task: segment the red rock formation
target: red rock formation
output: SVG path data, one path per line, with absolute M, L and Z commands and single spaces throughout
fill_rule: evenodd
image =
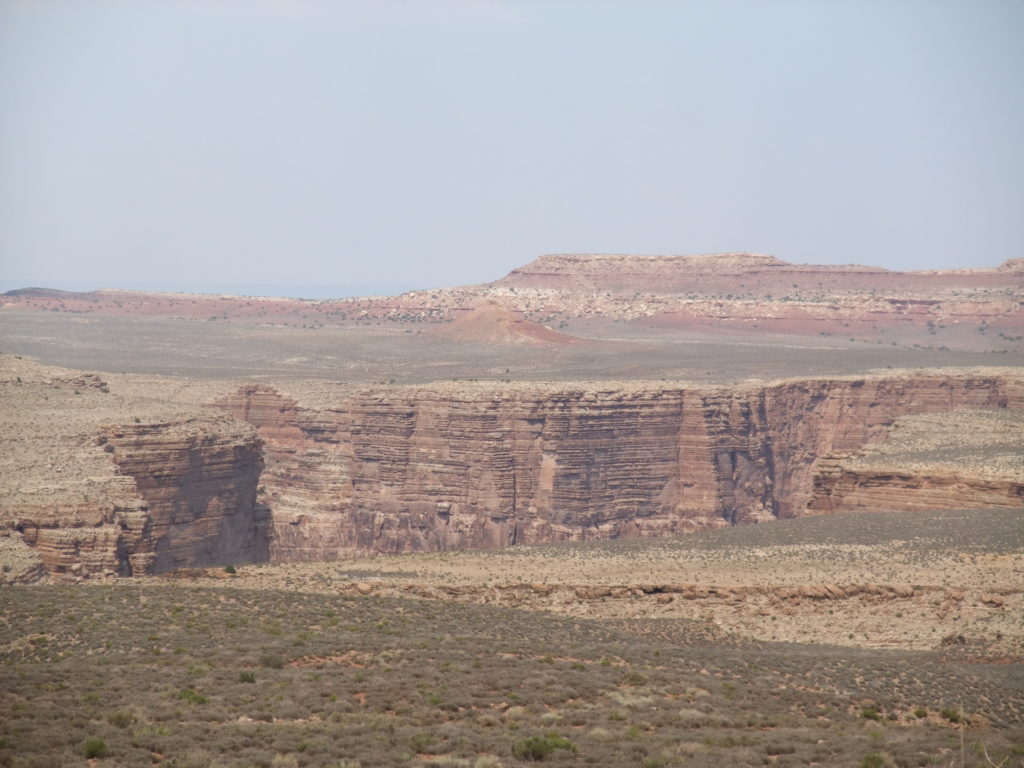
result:
M 101 481 L 104 500 L 77 497 L 55 504 L 52 499 L 42 508 L 26 506 L 16 510 L 15 525 L 25 542 L 37 550 L 48 572 L 60 578 L 161 573 L 181 567 L 262 561 L 267 559 L 267 512 L 254 502 L 262 464 L 261 443 L 251 429 L 223 416 L 202 420 L 109 427 L 96 439 L 97 449 L 109 452 L 119 474 Z
M 813 483 L 813 497 L 808 507 L 814 511 L 839 512 L 866 509 L 911 510 L 939 508 L 1024 508 L 1024 411 L 958 410 L 901 418 L 884 439 L 852 454 L 842 452 L 824 455 L 818 463 Z
M 714 293 L 755 289 L 787 292 L 791 289 L 857 291 L 869 292 L 873 289 L 915 292 L 922 289 L 931 291 L 944 286 L 980 287 L 1005 285 L 1008 275 L 1020 272 L 1012 260 L 995 269 L 896 272 L 879 267 L 856 265 L 805 265 L 788 263 L 769 255 L 753 253 L 725 253 L 690 255 L 588 254 L 545 254 L 493 284 L 508 287 L 540 288 L 583 293 L 648 291 L 667 294 Z
M 260 440 L 242 425 L 228 418 L 209 418 L 169 424 L 145 424 L 109 427 L 99 441 L 111 454 L 120 474 L 131 477 L 145 507 L 123 511 L 116 521 L 121 532 L 119 546 L 123 548 L 122 570 L 126 561 L 132 572 L 161 573 L 181 567 L 262 561 L 267 557 L 265 516 L 256 503 L 257 484 L 263 465 Z
M 267 510 L 254 502 L 263 465 L 262 444 L 253 426 L 216 412 L 170 406 L 113 392 L 99 376 L 43 366 L 11 356 L 0 356 L 0 465 L 0 528 L 4 528 L 0 557 L 13 574 L 16 565 L 31 580 L 38 562 L 51 574 L 61 578 L 157 573 L 180 567 L 256 561 L 267 559 Z M 142 413 L 147 419 L 112 427 L 110 421 L 126 419 L 125 413 Z
M 967 473 L 924 473 L 845 468 L 837 461 L 822 462 L 814 478 L 813 497 L 809 506 L 812 511 L 829 513 L 863 510 L 921 510 L 945 508 L 997 508 L 1024 509 L 1024 478 L 1004 479 L 977 477 Z
M 323 412 L 305 409 L 265 387 L 246 387 L 219 402 L 227 411 L 250 420 L 266 439 L 267 467 L 264 478 L 273 511 L 272 559 L 324 559 L 348 552 L 391 552 L 497 546 L 522 542 L 618 536 L 646 536 L 804 514 L 811 499 L 816 461 L 832 450 L 853 450 L 882 435 L 898 416 L 952 408 L 1024 406 L 1024 387 L 1019 379 L 995 375 L 924 375 L 916 377 L 811 380 L 734 389 L 653 388 L 635 386 L 592 388 L 439 385 L 360 393 Z
M 533 346 L 564 345 L 580 343 L 581 339 L 561 333 L 540 324 L 528 321 L 516 312 L 495 303 L 489 303 L 471 310 L 458 317 L 451 323 L 433 331 L 433 335 L 464 343 L 484 345 L 522 345 Z

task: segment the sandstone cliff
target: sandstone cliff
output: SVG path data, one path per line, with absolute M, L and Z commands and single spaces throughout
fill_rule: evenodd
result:
M 158 398 L 129 397 L 99 379 L 0 357 L 2 465 L 0 475 L 0 522 L 6 533 L 3 551 L 25 566 L 19 580 L 36 578 L 39 562 L 52 574 L 64 577 L 163 572 L 180 567 L 249 562 L 333 559 L 346 554 L 443 550 L 560 540 L 661 535 L 845 509 L 1022 505 L 1019 409 L 1024 408 L 1024 378 L 1019 370 L 931 371 L 710 387 L 612 382 L 569 384 L 453 383 L 347 391 L 309 407 L 265 384 L 247 384 L 216 402 L 222 412 L 169 404 L 169 388 Z M 974 433 L 1003 440 L 1008 458 L 998 473 L 965 470 L 964 456 L 944 454 L 942 445 L 920 442 L 940 416 L 952 419 L 949 434 Z M 936 464 L 936 455 L 954 466 L 956 478 Z M 873 460 L 876 455 L 888 455 L 896 469 Z M 971 409 L 974 415 L 949 417 L 954 409 Z
M 950 411 L 900 418 L 884 441 L 852 453 L 836 453 L 825 456 L 819 461 L 813 487 L 812 510 L 828 512 L 870 509 L 907 510 L 942 508 L 1024 508 L 1024 413 L 1017 411 L 976 410 L 972 411 Z
M 0 488 L 0 524 L 7 532 L 7 550 L 27 545 L 49 573 L 62 578 L 157 573 L 186 565 L 205 565 L 266 560 L 265 514 L 255 502 L 258 478 L 262 468 L 261 442 L 252 427 L 215 412 L 178 408 L 110 393 L 106 384 L 96 377 L 39 366 L 5 355 L 0 372 L 0 440 L 4 447 Z M 19 555 L 17 559 L 31 565 L 34 559 Z
M 1024 408 L 1024 388 L 1021 377 L 979 373 L 937 373 L 756 384 L 729 389 L 625 385 L 433 385 L 358 392 L 329 408 L 307 409 L 266 385 L 250 385 L 219 401 L 220 407 L 256 426 L 265 440 L 267 465 L 263 480 L 273 512 L 271 558 L 277 560 L 325 559 L 352 552 L 394 552 L 500 546 L 525 542 L 622 536 L 649 536 L 806 514 L 813 492 L 818 459 L 833 452 L 853 451 L 882 436 L 899 416 L 968 407 Z

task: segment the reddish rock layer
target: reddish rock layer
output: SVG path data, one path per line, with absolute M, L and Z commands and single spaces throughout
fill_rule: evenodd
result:
M 752 253 L 727 253 L 691 255 L 586 254 L 546 254 L 510 273 L 494 284 L 509 287 L 542 288 L 593 294 L 602 291 L 645 291 L 680 294 L 772 289 L 787 294 L 791 289 L 808 290 L 870 291 L 880 288 L 887 291 L 933 290 L 948 286 L 979 287 L 1005 285 L 1009 276 L 1022 272 L 1013 260 L 995 269 L 897 272 L 878 267 L 855 265 L 811 265 L 791 264 L 769 255 Z
M 261 441 L 252 426 L 222 414 L 112 391 L 100 376 L 39 365 L 15 356 L 1 355 L 0 364 L 0 550 L 6 580 L 32 581 L 42 570 L 60 578 L 157 573 L 180 567 L 256 561 L 267 559 L 267 511 L 255 503 L 257 483 L 263 465 Z M 128 425 L 111 426 L 134 412 L 146 417 Z
M 266 441 L 267 466 L 263 479 L 273 511 L 272 560 L 328 559 L 349 552 L 395 552 L 497 546 L 525 542 L 617 536 L 647 536 L 805 514 L 811 500 L 817 459 L 832 451 L 852 451 L 881 436 L 899 415 L 966 407 L 1024 407 L 1024 387 L 1018 377 L 926 375 L 918 377 L 813 380 L 734 389 L 509 387 L 440 385 L 356 394 L 329 410 L 309 410 L 263 385 L 246 386 L 219 403 L 221 407 L 257 426 Z
M 125 558 L 132 572 L 160 573 L 186 566 L 263 561 L 267 558 L 265 516 L 256 503 L 257 485 L 263 465 L 260 439 L 231 420 L 213 418 L 182 424 L 142 424 L 107 428 L 99 442 L 111 453 L 119 473 L 131 477 L 145 505 L 144 510 L 123 514 L 118 521 Z
M 809 508 L 817 512 L 844 512 L 862 510 L 921 510 L 945 508 L 1024 508 L 1024 478 L 1012 479 L 990 479 L 958 473 L 929 474 L 910 472 L 888 472 L 877 470 L 844 468 L 836 462 L 822 462 L 814 481 L 813 498 Z
M 99 505 L 83 497 L 55 504 L 52 499 L 43 507 L 17 509 L 14 524 L 25 542 L 36 549 L 48 573 L 60 577 L 80 577 L 161 573 L 180 567 L 263 561 L 267 559 L 266 511 L 255 504 L 257 483 L 262 467 L 261 443 L 256 435 L 232 420 L 217 417 L 183 423 L 161 423 L 108 427 L 97 439 L 97 450 L 107 450 L 119 474 L 104 481 L 105 501 Z

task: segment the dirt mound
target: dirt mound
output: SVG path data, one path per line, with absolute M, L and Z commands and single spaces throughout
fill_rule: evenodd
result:
M 432 332 L 433 335 L 440 336 L 463 343 L 501 345 L 527 345 L 532 346 L 581 344 L 582 339 L 561 333 L 545 326 L 527 320 L 516 312 L 495 303 L 488 303 L 459 317 L 449 324 Z

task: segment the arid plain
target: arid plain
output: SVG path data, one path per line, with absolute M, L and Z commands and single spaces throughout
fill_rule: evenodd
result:
M 758 254 L 697 257 L 546 256 L 491 284 L 328 302 L 108 292 L 77 294 L 32 290 L 5 295 L 0 313 L 2 646 L 0 764 L 219 766 L 512 765 L 537 760 L 566 765 L 1022 765 L 1024 753 L 1024 265 L 930 273 L 790 265 Z

